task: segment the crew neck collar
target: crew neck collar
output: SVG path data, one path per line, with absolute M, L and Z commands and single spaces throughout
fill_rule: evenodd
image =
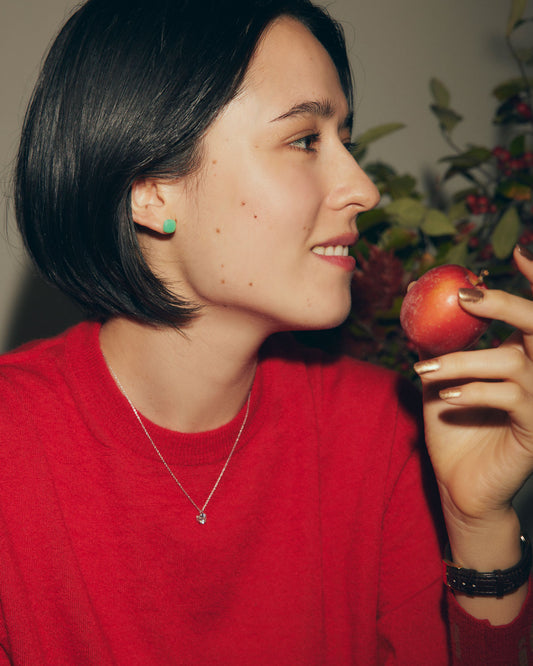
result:
M 151 459 L 154 455 L 153 447 L 143 431 L 127 400 L 116 384 L 108 368 L 100 347 L 99 336 L 101 325 L 94 322 L 85 322 L 70 330 L 66 335 L 65 376 L 86 424 L 103 446 L 115 448 L 124 447 L 135 455 Z M 168 463 L 183 465 L 198 465 L 214 463 L 225 460 L 234 443 L 245 416 L 245 403 L 232 420 L 216 429 L 198 433 L 183 433 L 164 428 L 140 415 L 147 430 Z M 249 416 L 236 450 L 246 446 L 263 420 L 258 414 L 263 392 L 263 370 L 259 362 L 251 392 Z

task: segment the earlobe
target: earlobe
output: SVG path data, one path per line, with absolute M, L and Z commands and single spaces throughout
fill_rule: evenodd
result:
M 174 233 L 176 226 L 176 222 L 168 214 L 169 202 L 167 200 L 167 195 L 166 190 L 161 180 L 153 178 L 140 178 L 134 181 L 131 190 L 131 209 L 134 222 L 140 226 L 160 234 L 168 235 Z

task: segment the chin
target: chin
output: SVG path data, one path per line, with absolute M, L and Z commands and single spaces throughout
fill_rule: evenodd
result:
M 341 325 L 349 315 L 351 303 L 348 306 L 338 310 L 338 311 L 329 313 L 325 311 L 318 313 L 316 317 L 308 319 L 307 321 L 292 329 L 303 331 L 307 330 L 312 331 L 327 330 L 335 328 Z

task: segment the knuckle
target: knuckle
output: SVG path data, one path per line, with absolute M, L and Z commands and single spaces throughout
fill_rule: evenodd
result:
M 507 395 L 509 406 L 515 405 L 521 401 L 525 397 L 525 393 L 521 387 L 516 384 L 511 383 L 508 388 L 508 397 Z
M 527 367 L 528 362 L 524 353 L 522 350 L 514 346 L 509 346 L 506 350 L 507 357 L 506 362 L 507 367 L 511 374 L 515 374 L 525 372 Z

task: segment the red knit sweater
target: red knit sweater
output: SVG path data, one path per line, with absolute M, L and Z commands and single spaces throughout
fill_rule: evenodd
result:
M 252 391 L 249 420 L 229 466 L 208 507 L 206 525 L 196 523 L 195 510 L 164 468 L 110 375 L 98 346 L 98 325 L 82 324 L 56 339 L 28 346 L 0 360 L 0 607 L 2 612 L 0 663 L 37 666 L 134 665 L 255 665 L 447 664 L 449 660 L 446 613 L 441 578 L 440 548 L 428 506 L 431 478 L 422 483 L 417 419 L 412 392 L 391 373 L 351 360 L 326 362 L 313 352 L 301 353 L 286 336 L 265 348 Z M 232 422 L 215 431 L 190 435 L 171 432 L 145 420 L 146 427 L 187 491 L 201 505 L 209 492 L 234 441 L 244 415 L 243 409 Z M 519 651 L 532 650 L 525 638 L 533 615 L 529 605 L 511 626 L 495 629 L 469 618 L 451 601 L 451 625 L 464 664 L 519 664 Z

